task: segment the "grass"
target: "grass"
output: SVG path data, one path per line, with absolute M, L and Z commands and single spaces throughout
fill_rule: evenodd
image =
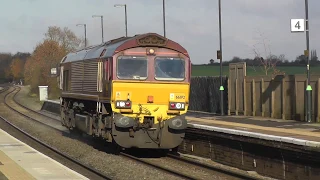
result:
M 220 74 L 220 66 L 213 66 L 199 65 L 195 65 L 197 66 L 192 66 L 192 76 L 219 76 Z M 306 67 L 302 66 L 281 66 L 276 68 L 283 72 L 284 72 L 288 75 L 302 74 L 306 74 Z M 247 76 L 262 75 L 264 75 L 264 72 L 260 67 L 256 67 L 256 71 L 252 68 L 251 67 L 247 67 Z M 314 67 L 310 67 L 310 73 L 313 74 L 319 74 L 320 76 L 320 66 L 316 66 Z M 225 76 L 229 76 L 229 66 L 223 66 L 222 71 L 222 75 Z M 267 73 L 272 73 L 271 70 Z

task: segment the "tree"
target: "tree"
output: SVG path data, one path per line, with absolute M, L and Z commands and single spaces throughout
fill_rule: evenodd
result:
M 257 43 L 257 44 L 253 46 L 254 57 L 254 61 L 260 63 L 260 66 L 265 75 L 268 75 L 271 70 L 273 71 L 273 75 L 277 75 L 277 74 L 281 73 L 276 67 L 277 63 L 282 62 L 285 60 L 284 57 L 284 55 L 280 55 L 278 58 L 277 56 L 272 54 L 271 51 L 270 45 L 266 43 L 266 39 L 267 40 L 261 32 L 257 32 L 259 33 L 259 39 L 263 42 Z M 263 53 L 260 52 L 258 45 L 261 45 Z M 253 67 L 254 70 L 257 70 L 255 69 L 257 68 Z
M 54 26 L 50 26 L 45 34 L 45 38 L 46 40 L 50 40 L 58 42 L 60 46 L 62 46 L 65 50 L 67 52 L 75 51 L 77 49 L 82 47 L 80 46 L 81 44 L 84 48 L 84 39 L 78 38 L 71 30 L 66 27 L 65 26 L 62 30 L 60 27 Z
M 23 78 L 24 63 L 23 60 L 20 59 L 20 58 L 17 58 L 13 59 L 13 60 L 10 66 L 11 73 L 13 77 L 14 80 L 18 80 Z
M 12 80 L 12 77 L 9 66 L 10 66 L 11 61 L 12 57 L 11 53 L 0 53 L 0 81 L 1 83 L 9 80 Z
M 49 91 L 53 92 L 57 92 L 58 87 L 57 83 L 55 79 L 50 78 L 50 71 L 51 67 L 57 65 L 66 54 L 66 49 L 62 46 L 58 45 L 60 44 L 54 40 L 45 40 L 44 42 L 37 45 L 31 57 L 27 60 L 24 71 L 24 74 L 26 82 L 31 85 L 31 89 L 34 93 L 38 91 L 38 86 L 41 85 L 49 85 Z
M 55 26 L 50 26 L 45 34 L 44 41 L 39 43 L 34 50 L 31 56 L 27 58 L 26 62 L 24 66 L 24 72 L 25 82 L 31 86 L 31 91 L 37 94 L 39 85 L 48 85 L 50 90 L 49 96 L 57 97 L 59 95 L 59 91 L 58 84 L 56 78 L 50 78 L 50 69 L 57 66 L 65 55 L 70 52 L 74 51 L 82 46 L 84 47 L 84 39 L 78 38 L 70 29 L 66 28 L 62 28 Z
M 89 45 L 90 47 L 88 39 L 86 41 L 86 45 L 85 42 L 85 38 L 81 38 L 81 42 L 79 46 L 81 48 L 85 48 L 85 45 L 88 47 Z
M 24 62 L 25 62 L 26 59 L 32 55 L 30 53 L 18 52 L 11 57 L 13 58 L 18 58 Z
M 236 56 L 235 56 L 232 58 L 233 59 L 229 61 L 233 63 L 241 62 L 244 61 L 242 59 Z
M 311 61 L 315 61 L 314 62 L 318 61 L 317 53 L 316 50 L 311 50 Z
M 306 56 L 302 54 L 302 55 L 297 56 L 295 62 L 301 64 L 306 64 L 307 60 L 307 56 Z
M 11 71 L 10 68 L 8 68 L 4 70 L 5 76 L 6 79 L 9 80 L 13 80 L 13 76 Z

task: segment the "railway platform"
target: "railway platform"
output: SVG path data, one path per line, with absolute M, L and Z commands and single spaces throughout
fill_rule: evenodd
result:
M 1 129 L 0 130 L 0 179 L 3 180 L 9 179 L 10 180 L 22 180 L 41 179 L 45 180 L 54 179 L 65 179 L 63 180 L 72 179 L 88 179 L 80 174 L 68 168 L 47 156 L 46 156 L 10 135 Z
M 266 140 L 282 142 L 293 144 L 301 146 L 306 146 L 314 148 L 320 148 L 320 123 L 309 123 L 290 120 L 274 119 L 261 117 L 239 116 L 216 116 L 205 113 L 197 112 L 187 112 L 187 118 L 190 128 L 202 129 L 203 130 L 218 132 L 229 134 L 238 135 L 252 138 L 256 138 Z

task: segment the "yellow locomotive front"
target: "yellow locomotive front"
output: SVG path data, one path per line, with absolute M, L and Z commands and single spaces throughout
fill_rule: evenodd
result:
M 148 148 L 171 149 L 177 147 L 182 142 L 187 124 L 185 117 L 188 108 L 190 83 L 190 58 L 185 54 L 171 49 L 152 47 L 137 47 L 118 52 L 113 58 L 113 79 L 111 87 L 111 103 L 113 114 L 113 129 L 112 136 L 116 143 L 125 148 L 137 147 L 138 148 Z

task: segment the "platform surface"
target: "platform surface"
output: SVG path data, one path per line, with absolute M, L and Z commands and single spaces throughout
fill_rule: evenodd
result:
M 62 180 L 74 179 L 72 180 L 81 179 L 89 179 L 82 175 L 68 168 L 56 161 L 32 148 L 24 143 L 13 137 L 1 129 L 0 130 L 0 179 L 19 180 L 29 180 L 34 179 L 45 180 L 56 179 Z
M 186 117 L 188 121 L 189 127 L 234 134 L 251 137 L 284 142 L 307 146 L 318 147 L 320 148 L 320 123 L 312 123 L 302 122 L 291 120 L 287 120 L 267 118 L 261 117 L 239 116 L 216 116 L 205 113 L 198 113 L 188 112 Z

